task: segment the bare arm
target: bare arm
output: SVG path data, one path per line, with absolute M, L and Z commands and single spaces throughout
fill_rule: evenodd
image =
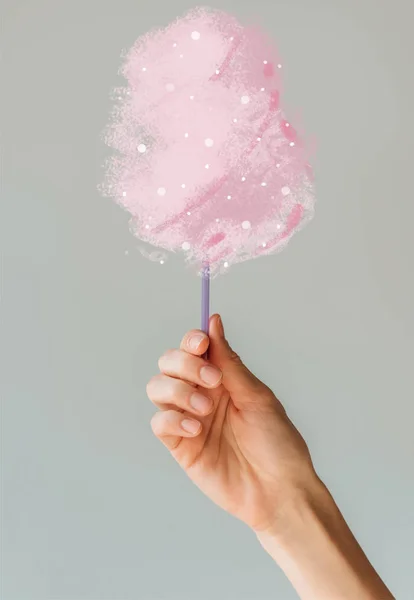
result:
M 254 531 L 263 546 L 283 570 L 303 600 L 389 600 L 393 597 L 372 566 L 346 524 L 331 495 L 316 474 L 307 445 L 288 417 L 284 408 L 271 390 L 251 373 L 227 342 L 220 317 L 216 314 L 210 321 L 209 337 L 195 329 L 184 336 L 179 349 L 167 351 L 159 360 L 160 373 L 150 380 L 147 389 L 149 397 L 160 410 L 152 419 L 152 429 L 197 486 L 218 505 L 244 522 Z M 209 346 L 209 361 L 201 358 Z
M 346 600 L 354 598 L 360 600 L 390 600 L 394 598 L 372 566 L 350 530 L 329 492 L 321 482 L 316 481 L 314 489 L 308 489 L 294 497 L 281 513 L 275 529 L 257 534 L 259 541 L 282 569 L 300 596 L 304 600 Z

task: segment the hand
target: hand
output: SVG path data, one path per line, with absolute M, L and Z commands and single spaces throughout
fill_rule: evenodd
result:
M 218 505 L 243 521 L 256 532 L 273 531 L 285 504 L 306 491 L 317 479 L 306 444 L 290 420 L 281 404 L 270 389 L 250 372 L 225 339 L 221 318 L 215 314 L 210 321 L 209 337 L 201 331 L 193 330 L 185 335 L 179 349 L 167 351 L 159 360 L 160 374 L 151 379 L 147 387 L 148 396 L 160 410 L 151 421 L 153 430 L 197 486 Z M 201 358 L 209 347 L 209 361 Z
M 151 379 L 147 387 L 148 396 L 160 410 L 152 419 L 153 430 L 198 487 L 218 505 L 243 521 L 255 531 L 259 541 L 284 571 L 302 600 L 394 600 L 392 595 L 369 562 L 344 520 L 331 495 L 315 473 L 307 446 L 272 391 L 250 372 L 226 341 L 220 316 L 216 315 L 210 319 L 209 337 L 201 331 L 194 330 L 185 335 L 179 349 L 167 352 L 159 360 L 160 374 Z M 201 358 L 209 347 L 209 360 Z

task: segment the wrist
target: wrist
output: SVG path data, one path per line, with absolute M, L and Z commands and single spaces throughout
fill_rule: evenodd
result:
M 278 509 L 277 514 L 268 528 L 255 531 L 257 537 L 260 542 L 266 549 L 269 544 L 276 545 L 281 548 L 288 548 L 290 543 L 294 541 L 301 532 L 304 532 L 304 527 L 309 524 L 318 520 L 318 513 L 328 511 L 334 504 L 332 497 L 326 487 L 314 471 L 307 480 L 306 485 L 300 486 L 294 486 L 284 493 Z
M 333 498 L 316 474 L 312 484 L 301 490 L 296 490 L 283 505 L 273 526 L 265 531 L 256 532 L 259 541 L 288 577 L 301 598 L 308 600 L 380 600 L 393 600 L 393 597 L 368 560 L 343 518 Z

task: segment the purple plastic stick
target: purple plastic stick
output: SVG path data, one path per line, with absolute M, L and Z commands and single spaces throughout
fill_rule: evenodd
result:
M 201 305 L 201 328 L 204 332 L 208 334 L 209 330 L 210 302 L 210 269 L 208 264 L 203 265 L 202 278 L 202 282 Z M 208 349 L 201 358 L 208 359 Z
M 210 303 L 210 272 L 209 265 L 207 264 L 203 266 L 202 277 L 202 283 L 201 306 L 201 328 L 204 332 L 208 334 L 209 329 Z

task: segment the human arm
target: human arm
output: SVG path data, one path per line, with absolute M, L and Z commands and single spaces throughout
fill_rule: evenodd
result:
M 313 484 L 308 488 L 292 494 L 290 501 L 280 512 L 275 526 L 271 529 L 257 533 L 257 537 L 264 548 L 281 568 L 303 600 L 390 600 L 394 598 L 371 564 L 349 528 L 332 496 L 324 484 L 316 476 Z
M 151 379 L 147 388 L 148 395 L 160 410 L 152 420 L 152 429 L 197 486 L 218 505 L 244 522 L 254 531 L 262 545 L 283 570 L 303 600 L 389 600 L 394 598 L 379 577 L 356 541 L 330 494 L 316 474 L 307 445 L 288 417 L 282 405 L 270 389 L 252 374 L 227 342 L 220 317 L 216 314 L 210 321 L 209 337 L 195 329 L 184 336 L 179 349 L 168 351 L 159 360 L 160 374 Z M 201 358 L 209 346 L 209 360 Z

